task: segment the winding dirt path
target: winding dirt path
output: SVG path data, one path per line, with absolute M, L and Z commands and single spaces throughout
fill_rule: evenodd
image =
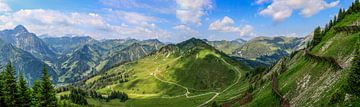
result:
M 272 89 L 276 94 L 277 95 L 282 99 L 280 101 L 281 107 L 290 107 L 290 103 L 289 102 L 285 97 L 281 95 L 279 90 L 278 87 L 278 82 L 275 76 L 273 74 L 272 79 Z
M 174 82 L 172 82 L 160 79 L 157 75 L 159 72 L 158 68 L 155 72 L 154 72 L 149 75 L 151 75 L 156 79 L 162 82 L 178 86 L 186 90 L 186 91 L 183 95 L 179 95 L 170 97 L 160 97 L 163 98 L 167 98 L 171 99 L 172 98 L 176 98 L 184 96 L 187 98 L 193 98 L 202 96 L 211 94 L 215 94 L 212 98 L 197 106 L 198 107 L 204 106 L 205 105 L 209 103 L 215 99 L 222 93 L 226 92 L 227 91 L 231 88 L 235 86 L 235 85 L 239 83 L 241 77 L 241 73 L 239 69 L 237 67 L 233 66 L 229 63 L 223 59 L 221 59 L 227 66 L 231 66 L 238 74 L 238 75 L 234 83 L 229 86 L 222 91 L 220 92 L 209 92 L 201 94 L 190 96 L 188 95 L 192 93 L 189 92 L 189 88 Z M 239 96 L 237 95 L 235 96 L 233 97 L 235 97 Z

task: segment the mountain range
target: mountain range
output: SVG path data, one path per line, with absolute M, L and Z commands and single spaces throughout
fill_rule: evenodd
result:
M 141 107 L 145 106 L 178 107 L 190 106 L 193 107 L 211 106 L 215 107 L 219 106 L 228 107 L 232 106 L 261 107 L 288 107 L 293 106 L 297 107 L 318 106 L 359 106 L 360 102 L 358 95 L 352 91 L 358 91 L 358 81 L 349 78 L 359 78 L 359 61 L 359 54 L 360 34 L 358 29 L 353 30 L 349 30 L 351 26 L 359 21 L 360 11 L 353 13 L 349 10 L 344 13 L 340 12 L 338 16 L 345 14 L 342 18 L 336 18 L 329 23 L 325 28 L 318 28 L 311 34 L 305 38 L 285 37 L 258 37 L 245 42 L 233 41 L 211 41 L 193 38 L 177 44 L 169 44 L 146 56 L 137 60 L 116 66 L 104 72 L 94 75 L 79 82 L 75 86 L 83 89 L 94 90 L 102 95 L 105 95 L 115 90 L 126 93 L 132 98 L 118 105 L 129 106 Z M 98 106 L 111 106 L 110 103 L 99 103 L 89 102 L 93 105 Z M 262 67 L 258 65 L 268 65 L 268 67 Z
M 42 36 L 38 37 L 36 34 L 29 32 L 24 26 L 20 25 L 13 28 L 15 29 L 4 30 L 0 32 L 0 38 L 6 46 L 0 49 L 17 50 L 10 53 L 0 53 L 2 55 L 1 60 L 1 65 L 6 65 L 6 63 L 10 61 L 15 63 L 16 67 L 25 72 L 39 72 L 39 66 L 33 69 L 25 63 L 17 63 L 18 61 L 13 60 L 10 55 L 18 54 L 18 58 L 31 58 L 34 64 L 39 65 L 46 64 L 44 65 L 49 66 L 54 82 L 61 84 L 73 83 L 95 74 L 111 69 L 115 66 L 123 64 L 127 62 L 135 61 L 156 51 L 162 48 L 166 44 L 154 39 L 144 40 L 142 41 L 134 39 L 121 39 L 101 40 L 99 41 L 87 36 L 68 36 L 60 37 Z M 259 38 L 247 41 L 241 39 L 230 41 L 212 41 L 204 40 L 206 43 L 211 45 L 228 55 L 236 58 L 234 59 L 244 58 L 246 63 L 252 67 L 263 65 L 269 65 L 271 64 L 280 57 L 288 55 L 295 47 L 300 42 L 290 43 L 294 41 L 300 41 L 302 38 L 282 37 L 277 37 L 280 39 L 284 39 L 282 44 L 276 44 L 276 38 L 261 38 L 264 40 L 259 40 Z M 238 54 L 239 52 L 250 53 L 253 48 L 244 48 L 249 46 L 251 47 L 258 48 L 265 45 L 274 50 L 263 50 L 266 52 L 258 52 L 261 53 L 252 56 L 249 54 Z M 31 76 L 30 74 L 25 77 L 33 82 L 38 76 Z M 264 59 L 263 57 L 269 58 L 264 61 L 259 59 Z

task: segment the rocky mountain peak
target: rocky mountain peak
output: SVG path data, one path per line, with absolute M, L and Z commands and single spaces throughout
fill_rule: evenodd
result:
M 15 31 L 22 32 L 28 32 L 28 30 L 22 25 L 17 25 L 14 29 Z

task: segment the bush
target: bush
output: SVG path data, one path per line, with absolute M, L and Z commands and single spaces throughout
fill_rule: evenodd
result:
M 69 100 L 73 103 L 81 105 L 88 105 L 88 103 L 85 97 L 87 96 L 87 93 L 84 91 L 80 89 L 72 89 L 70 95 L 66 95 L 60 96 L 60 99 L 63 100 Z
M 330 100 L 329 103 L 331 105 L 336 104 L 340 102 L 343 102 L 345 98 L 345 94 L 339 91 L 336 92 L 332 95 Z
M 108 95 L 108 99 L 106 100 L 116 99 L 120 99 L 121 102 L 126 102 L 124 101 L 128 100 L 128 95 L 125 93 L 123 92 L 113 91 Z

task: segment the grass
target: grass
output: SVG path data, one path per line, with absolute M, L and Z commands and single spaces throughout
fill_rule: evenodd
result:
M 225 55 L 205 46 L 198 48 L 192 48 L 186 44 L 182 44 L 182 48 L 190 48 L 179 53 L 167 54 L 169 53 L 159 53 L 151 55 L 140 60 L 116 67 L 104 73 L 87 80 L 85 86 L 91 87 L 92 83 L 97 83 L 97 85 L 103 85 L 103 87 L 94 88 L 101 94 L 107 94 L 113 90 L 125 92 L 129 95 L 130 100 L 126 101 L 122 106 L 132 106 L 136 107 L 141 106 L 168 106 L 175 107 L 192 106 L 199 105 L 211 99 L 215 94 L 215 92 L 220 92 L 225 89 L 229 89 L 225 92 L 220 94 L 214 101 L 225 101 L 231 98 L 236 97 L 244 91 L 246 90 L 249 84 L 242 80 L 236 84 L 234 84 L 235 81 L 242 78 L 237 76 L 239 75 L 243 76 L 249 70 L 245 66 L 234 61 Z M 115 78 L 125 74 L 129 75 L 128 82 L 121 83 L 110 78 Z M 189 96 L 197 96 L 188 98 L 183 95 L 186 93 L 185 86 L 190 92 Z M 93 105 L 101 104 L 103 103 L 95 100 Z M 108 77 L 109 79 L 102 80 L 102 77 Z M 171 84 L 166 82 L 176 83 L 180 85 Z M 93 98 L 88 100 L 93 101 Z M 157 78 L 161 79 L 162 81 L 158 80 Z M 172 98 L 176 96 L 180 97 Z
M 124 102 L 120 102 L 120 100 L 118 99 L 110 100 L 109 102 L 103 101 L 105 100 L 101 100 L 90 98 L 88 98 L 86 99 L 89 104 L 90 105 L 96 107 L 126 107 L 126 104 Z

